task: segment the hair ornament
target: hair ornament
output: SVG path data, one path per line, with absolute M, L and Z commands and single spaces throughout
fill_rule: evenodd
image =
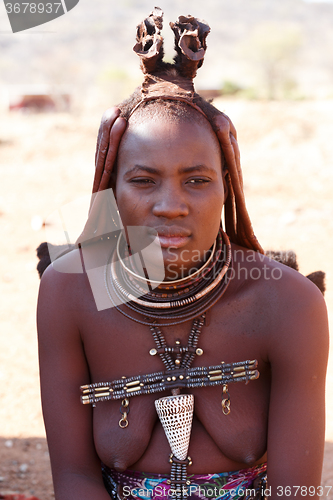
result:
M 137 27 L 136 43 L 133 49 L 138 55 L 141 61 L 140 65 L 144 74 L 153 74 L 164 73 L 173 68 L 182 76 L 191 80 L 196 76 L 197 69 L 202 66 L 207 47 L 206 40 L 207 36 L 210 31 L 210 27 L 205 21 L 197 19 L 190 15 L 186 16 L 179 16 L 176 22 L 171 22 L 170 26 L 174 33 L 175 37 L 175 49 L 177 53 L 174 59 L 174 64 L 166 63 L 163 60 L 164 52 L 161 31 L 163 27 L 163 12 L 159 7 L 155 7 L 151 14 L 140 23 Z
M 138 55 L 140 58 L 141 62 L 140 66 L 144 74 L 149 73 L 154 73 L 158 65 L 162 60 L 164 55 L 163 44 L 163 38 L 160 34 L 163 26 L 163 12 L 159 7 L 155 7 L 151 14 L 140 23 L 137 27 L 136 43 L 133 49 Z
M 131 111 L 130 116 L 142 104 L 147 101 L 159 99 L 184 101 L 206 117 L 205 113 L 194 101 L 196 95 L 192 79 L 196 76 L 197 69 L 202 66 L 207 46 L 205 40 L 211 29 L 206 23 L 191 16 L 179 16 L 178 20 L 170 25 L 175 35 L 175 48 L 177 53 L 174 59 L 174 64 L 166 63 L 162 60 L 164 53 L 161 32 L 163 24 L 163 12 L 159 7 L 155 7 L 151 14 L 137 26 L 136 44 L 133 49 L 140 58 L 140 66 L 144 74 L 144 80 L 141 86 L 141 100 Z
M 169 24 L 175 35 L 175 49 L 177 53 L 174 59 L 176 65 L 183 76 L 193 79 L 196 75 L 196 70 L 202 66 L 207 47 L 206 39 L 210 31 L 210 26 L 204 21 L 189 15 L 187 16 L 179 16 L 178 20 L 174 23 Z

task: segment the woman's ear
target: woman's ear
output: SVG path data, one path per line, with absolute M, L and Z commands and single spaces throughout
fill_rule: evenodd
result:
M 223 203 L 224 205 L 226 201 L 228 196 L 229 191 L 228 187 L 228 183 L 227 176 L 229 176 L 229 172 L 228 172 L 227 168 L 224 167 L 222 172 L 222 176 L 224 192 L 224 198 Z

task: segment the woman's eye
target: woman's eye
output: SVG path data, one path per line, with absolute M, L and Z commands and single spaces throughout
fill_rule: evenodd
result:
M 154 181 L 152 179 L 142 178 L 134 178 L 136 179 L 131 179 L 130 182 L 132 183 L 146 185 L 150 184 L 154 184 Z
M 191 179 L 186 183 L 198 185 L 202 184 L 200 185 L 206 184 L 210 182 L 208 179 L 198 178 L 193 178 L 195 179 Z

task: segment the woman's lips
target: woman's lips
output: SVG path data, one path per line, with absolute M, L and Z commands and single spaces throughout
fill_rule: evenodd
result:
M 191 233 L 187 230 L 182 228 L 172 227 L 157 227 L 152 229 L 151 233 L 154 238 L 158 237 L 159 242 L 162 248 L 167 248 L 171 247 L 176 248 L 180 248 L 186 245 L 190 238 Z
M 158 235 L 158 237 L 160 244 L 162 248 L 167 248 L 171 247 L 176 248 L 180 248 L 186 245 L 189 239 L 190 239 L 189 236 L 168 236 Z

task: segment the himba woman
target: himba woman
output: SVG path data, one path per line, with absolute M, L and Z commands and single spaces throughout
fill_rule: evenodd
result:
M 175 37 L 177 55 L 173 65 L 163 62 L 162 13 L 157 7 L 138 28 L 135 50 L 140 57 L 145 81 L 126 102 L 104 113 L 98 137 L 93 195 L 88 220 L 74 250 L 49 265 L 41 281 L 38 320 L 42 401 L 54 481 L 56 500 L 85 500 L 175 498 L 317 498 L 324 494 L 320 486 L 324 443 L 324 389 L 328 347 L 327 317 L 323 297 L 317 287 L 298 272 L 267 257 L 255 237 L 245 205 L 236 131 L 230 119 L 194 92 L 192 80 L 203 61 L 209 26 L 188 15 L 171 24 Z M 163 277 L 158 277 L 158 255 L 162 258 Z

